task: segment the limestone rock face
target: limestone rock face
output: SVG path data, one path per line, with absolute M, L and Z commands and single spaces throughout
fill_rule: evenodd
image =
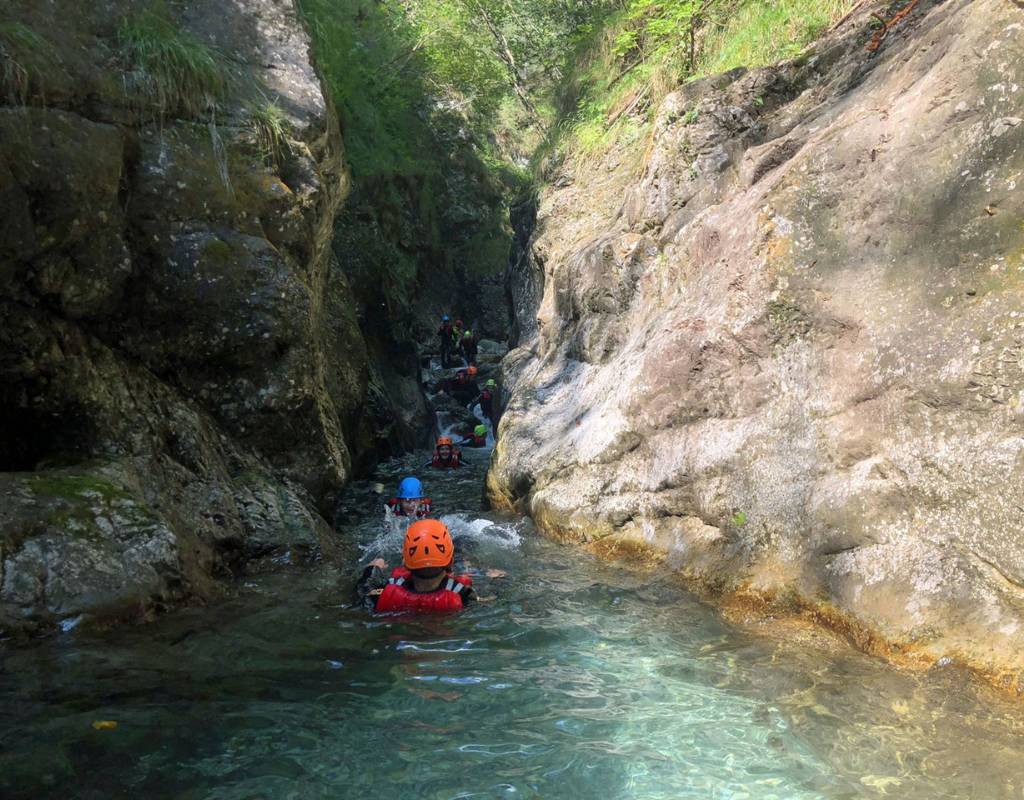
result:
M 216 576 L 234 574 L 247 560 L 267 555 L 330 555 L 336 536 L 320 516 L 374 441 L 375 423 L 366 416 L 369 358 L 351 292 L 330 250 L 336 217 L 350 185 L 337 120 L 312 64 L 309 40 L 293 1 L 269 0 L 167 4 L 172 35 L 214 54 L 220 95 L 185 98 L 153 78 L 124 48 L 123 20 L 143 20 L 151 4 L 119 0 L 98 4 L 15 1 L 5 5 L 4 70 L 0 94 L 0 634 L 23 628 L 50 630 L 55 621 L 81 615 L 139 617 L 191 595 L 209 596 Z M 278 125 L 276 145 L 268 145 L 266 120 Z
M 847 23 L 796 64 L 711 78 L 671 94 L 661 108 L 647 155 L 616 151 L 598 168 L 560 178 L 541 200 L 536 231 L 512 281 L 521 341 L 503 364 L 511 393 L 488 486 L 493 500 L 529 510 L 546 529 L 573 541 L 635 542 L 662 553 L 671 567 L 715 590 L 783 593 L 847 616 L 897 645 L 1014 675 L 1024 667 L 1024 23 L 1020 5 L 1000 0 L 926 2 L 889 33 L 877 55 L 867 53 L 864 21 Z

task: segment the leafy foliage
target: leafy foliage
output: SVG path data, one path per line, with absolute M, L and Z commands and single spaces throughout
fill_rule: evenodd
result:
M 390 174 L 419 175 L 436 172 L 436 163 L 424 149 L 432 138 L 425 118 L 429 90 L 423 81 L 422 48 L 401 4 L 395 0 L 378 3 L 362 3 L 355 0 L 301 0 L 300 6 L 314 37 L 317 63 L 338 108 L 351 169 L 356 179 Z
M 562 128 L 562 145 L 583 157 L 600 152 L 627 137 L 636 138 L 636 125 L 649 123 L 652 112 L 667 93 L 686 80 L 739 67 L 758 67 L 798 55 L 832 22 L 849 10 L 855 0 L 625 0 L 605 18 L 604 29 L 594 36 L 578 58 L 576 74 L 565 83 L 566 90 L 575 94 L 561 104 L 574 106 Z
M 389 220 L 374 216 L 373 224 L 419 231 L 403 238 L 430 252 L 429 259 L 453 259 L 464 274 L 482 274 L 501 268 L 509 237 L 506 219 L 508 197 L 531 190 L 534 175 L 545 175 L 545 165 L 564 162 L 567 150 L 578 167 L 615 145 L 640 164 L 651 118 L 661 99 L 680 83 L 709 71 L 766 64 L 798 53 L 855 0 L 299 0 L 314 39 L 317 61 L 339 111 L 358 200 L 346 211 L 351 225 L 358 223 L 355 205 L 388 210 Z M 402 303 L 417 287 L 417 255 L 410 246 L 380 245 L 379 232 L 363 223 L 363 234 L 350 229 L 342 234 L 346 252 L 374 255 L 360 259 L 355 279 L 384 287 L 383 303 Z
M 300 6 L 313 37 L 317 65 L 338 111 L 354 188 L 336 228 L 335 251 L 351 284 L 370 307 L 389 309 L 383 319 L 399 319 L 413 310 L 415 298 L 424 291 L 425 266 L 435 278 L 439 268 L 453 272 L 458 281 L 503 271 L 511 242 L 507 203 L 523 186 L 522 171 L 506 157 L 494 124 L 504 119 L 513 95 L 503 64 L 493 55 L 493 41 L 474 20 L 470 1 L 448 0 L 300 0 Z M 384 324 L 378 318 L 366 324 Z

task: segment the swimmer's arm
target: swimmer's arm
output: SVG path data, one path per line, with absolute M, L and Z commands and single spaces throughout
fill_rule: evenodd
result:
M 361 576 L 357 582 L 356 587 L 357 602 L 363 603 L 369 601 L 376 602 L 376 598 L 380 595 L 383 587 L 371 588 L 371 586 L 379 576 L 385 572 L 387 567 L 386 562 L 382 559 L 378 558 L 365 567 Z
M 492 602 L 498 598 L 494 595 L 486 596 L 482 596 L 477 593 L 476 588 L 471 586 L 466 591 L 463 595 L 463 605 L 467 606 L 473 603 L 487 603 Z M 507 576 L 507 573 L 501 570 L 493 569 L 487 569 L 484 574 L 490 578 L 502 578 Z

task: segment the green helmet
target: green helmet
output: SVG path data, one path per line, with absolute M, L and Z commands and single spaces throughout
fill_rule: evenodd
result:
M 476 436 L 485 437 L 487 433 L 487 426 L 484 424 L 480 424 L 475 427 L 474 432 Z
M 488 379 L 486 383 L 487 388 L 492 388 L 496 387 L 496 381 L 493 379 Z
M 472 336 L 472 332 L 468 330 L 466 330 L 464 334 L 464 338 L 471 338 Z

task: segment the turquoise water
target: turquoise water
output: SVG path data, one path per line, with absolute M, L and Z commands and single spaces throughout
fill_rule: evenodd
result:
M 700 798 L 704 800 L 846 798 L 1024 798 L 1024 709 L 978 686 L 954 667 L 910 675 L 843 648 L 733 627 L 669 578 L 634 574 L 537 538 L 526 521 L 478 512 L 486 452 L 470 453 L 477 466 L 458 475 L 430 476 L 428 488 L 451 524 L 470 569 L 501 568 L 506 579 L 478 578 L 480 592 L 495 598 L 457 616 L 409 621 L 372 617 L 347 605 L 354 571 L 296 569 L 247 580 L 230 600 L 207 609 L 186 609 L 151 625 L 102 635 L 75 630 L 34 649 L 0 651 L 0 795 L 4 798 L 268 798 Z M 339 515 L 340 531 L 359 543 L 363 563 L 381 553 L 394 559 L 401 533 L 385 529 L 368 483 L 352 489 Z M 393 463 L 378 479 L 395 484 L 405 465 Z M 117 720 L 117 730 L 93 730 L 94 720 Z

